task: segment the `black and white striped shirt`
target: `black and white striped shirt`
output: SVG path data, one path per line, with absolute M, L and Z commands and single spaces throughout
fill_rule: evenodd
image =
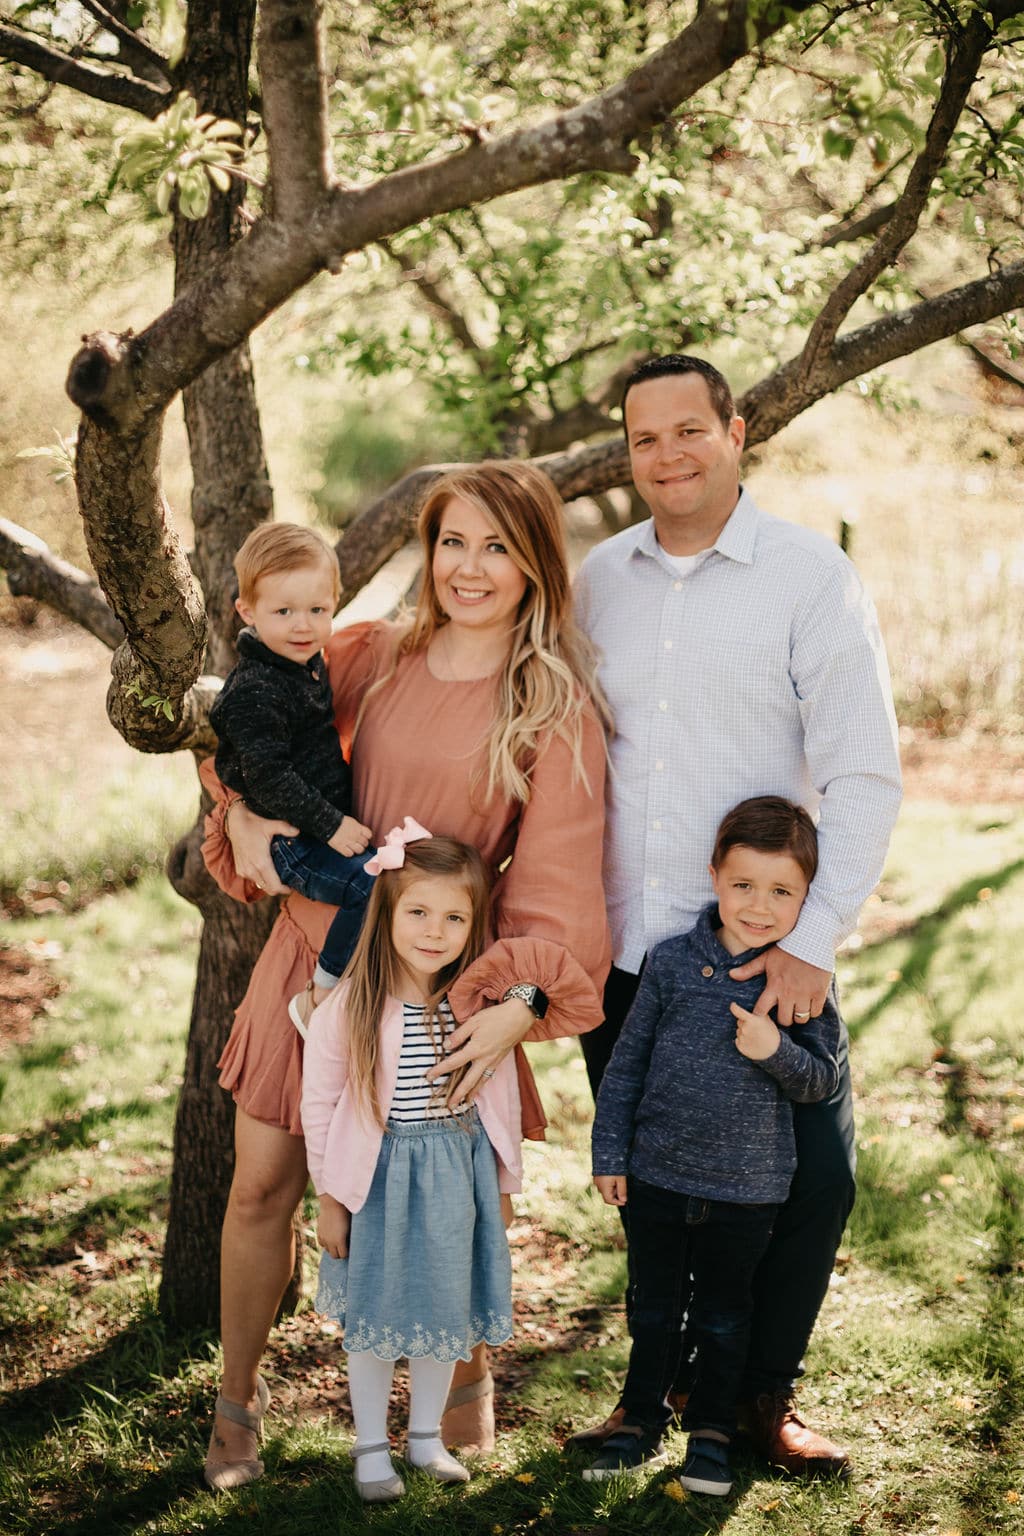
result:
M 407 1122 L 444 1117 L 465 1112 L 471 1106 L 463 1104 L 450 1108 L 442 1101 L 448 1074 L 428 1083 L 424 1075 L 439 1059 L 438 1035 L 447 1036 L 455 1029 L 455 1021 L 447 1001 L 442 999 L 438 1011 L 441 1018 L 433 1020 L 433 1038 L 426 1022 L 426 1009 L 420 1005 L 403 1002 L 403 1037 L 396 1084 L 387 1117 L 400 1122 Z

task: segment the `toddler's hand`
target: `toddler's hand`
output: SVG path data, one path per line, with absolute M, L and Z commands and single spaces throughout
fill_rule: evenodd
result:
M 321 1247 L 334 1258 L 341 1259 L 348 1256 L 348 1241 L 351 1219 L 349 1210 L 327 1194 L 320 1197 L 317 1236 Z
M 593 1181 L 606 1204 L 621 1207 L 627 1203 L 627 1180 L 625 1175 L 595 1175 Z
M 329 846 L 340 854 L 349 857 L 364 853 L 373 836 L 371 829 L 357 822 L 353 817 L 345 816 L 336 831 L 329 840 Z
M 777 1025 L 767 1016 L 746 1011 L 739 1004 L 733 1003 L 729 1006 L 737 1022 L 735 1044 L 741 1054 L 753 1061 L 762 1061 L 772 1056 L 779 1049 L 780 1035 Z

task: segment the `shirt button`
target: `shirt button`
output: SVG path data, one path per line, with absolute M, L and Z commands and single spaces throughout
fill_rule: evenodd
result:
M 660 700 L 658 706 L 659 710 L 663 712 L 667 711 L 668 707 L 668 700 Z
M 663 771 L 664 765 L 663 760 L 656 760 L 654 766 L 657 772 Z
M 664 643 L 664 648 L 667 652 L 673 648 L 673 642 L 670 640 L 666 640 Z
M 659 818 L 653 821 L 653 829 L 659 831 L 662 829 L 662 822 Z
M 649 882 L 650 885 L 653 889 L 659 885 L 659 877 L 652 877 Z
M 683 583 L 680 581 L 675 581 L 673 585 L 674 590 L 678 591 L 682 590 Z
M 703 977 L 708 978 L 712 977 L 714 974 L 714 967 L 710 965 L 705 965 L 702 969 L 701 973 Z

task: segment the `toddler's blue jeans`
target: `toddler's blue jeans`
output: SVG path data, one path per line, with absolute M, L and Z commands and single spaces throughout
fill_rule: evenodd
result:
M 357 856 L 344 856 L 319 840 L 301 834 L 294 837 L 275 836 L 271 843 L 271 856 L 280 881 L 309 899 L 337 906 L 339 910 L 328 931 L 313 978 L 314 985 L 328 989 L 336 984 L 353 952 L 375 876 L 367 874 L 365 866 L 377 850 L 371 848 Z

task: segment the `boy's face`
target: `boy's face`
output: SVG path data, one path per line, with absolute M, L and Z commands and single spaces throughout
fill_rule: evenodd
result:
M 763 852 L 746 846 L 734 846 L 727 853 L 718 869 L 709 868 L 718 903 L 722 943 L 731 954 L 739 954 L 751 948 L 776 943 L 790 933 L 795 925 L 808 890 L 808 882 L 796 860 L 788 853 Z
M 257 581 L 254 601 L 249 605 L 238 599 L 235 606 L 246 624 L 253 628 L 264 645 L 276 655 L 304 664 L 322 649 L 330 637 L 335 600 L 333 576 L 325 563 L 263 575 Z

